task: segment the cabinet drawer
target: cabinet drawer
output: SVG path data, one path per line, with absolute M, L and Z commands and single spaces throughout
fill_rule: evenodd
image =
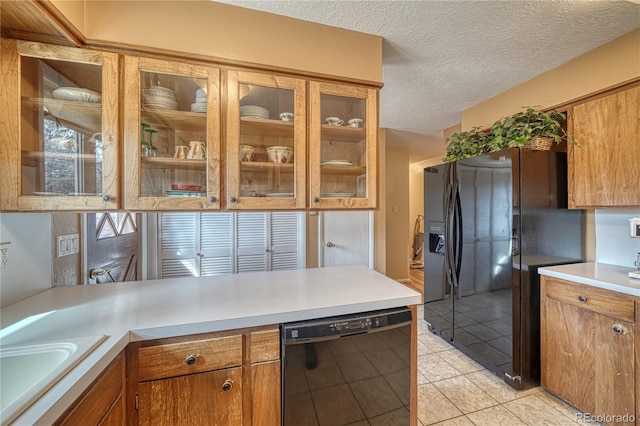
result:
M 138 381 L 144 381 L 196 373 L 242 365 L 242 335 L 230 336 L 203 340 L 144 347 L 138 348 Z
M 278 329 L 255 332 L 251 332 L 251 362 L 254 363 L 277 360 L 280 360 L 280 333 Z
M 635 322 L 634 301 L 631 299 L 611 291 L 585 285 L 548 277 L 544 277 L 546 296 L 562 302 L 571 304 L 586 309 L 619 319 L 631 322 Z

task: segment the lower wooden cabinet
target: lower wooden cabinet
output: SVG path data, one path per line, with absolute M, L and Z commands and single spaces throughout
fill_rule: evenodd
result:
M 603 420 L 603 424 L 622 425 L 636 425 L 636 415 L 639 409 L 636 393 L 639 371 L 637 355 L 638 351 L 636 315 L 638 300 L 634 297 L 568 281 L 543 276 L 541 282 L 541 360 L 542 386 L 589 415 Z
M 275 426 L 281 424 L 280 371 L 280 347 L 279 330 L 277 326 L 271 326 L 133 343 L 127 347 L 128 391 L 128 425 L 238 425 Z
M 138 425 L 203 425 L 208 424 L 236 426 L 242 424 L 242 367 L 231 368 L 165 379 L 143 382 L 138 385 Z
M 90 426 L 94 425 L 107 426 L 125 425 L 126 420 L 124 399 L 125 369 L 125 354 L 120 354 L 69 410 L 59 419 L 56 425 L 72 426 L 79 425 Z

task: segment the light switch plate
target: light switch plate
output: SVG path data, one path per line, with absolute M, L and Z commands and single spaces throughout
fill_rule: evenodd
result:
M 79 234 L 69 234 L 57 236 L 57 245 L 56 247 L 57 257 L 61 257 L 78 253 L 79 251 Z

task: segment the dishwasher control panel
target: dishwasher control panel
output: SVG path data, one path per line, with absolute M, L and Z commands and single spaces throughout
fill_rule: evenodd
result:
M 407 308 L 400 308 L 390 310 L 378 311 L 327 318 L 284 324 L 282 328 L 284 340 L 289 344 L 298 343 L 303 343 L 310 340 L 328 340 L 345 336 L 370 332 L 379 329 L 393 328 L 411 323 L 411 311 Z

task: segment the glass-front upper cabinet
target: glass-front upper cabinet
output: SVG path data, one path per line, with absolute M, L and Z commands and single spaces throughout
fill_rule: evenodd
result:
M 187 210 L 220 209 L 220 74 L 217 68 L 139 57 L 126 57 L 124 83 L 125 137 L 125 208 L 136 210 Z
M 371 88 L 311 81 L 310 86 L 310 119 L 309 166 L 310 208 L 314 209 L 377 208 L 377 175 L 378 89 Z
M 0 132 L 0 163 L 2 171 L 0 181 L 0 208 L 5 211 L 52 210 L 93 210 L 116 209 L 121 206 L 119 193 L 118 90 L 118 58 L 116 54 L 30 42 L 2 39 L 2 82 L 0 90 L 3 121 Z
M 306 145 L 306 114 L 305 81 L 300 79 L 249 72 L 229 71 L 227 75 L 228 94 L 227 98 L 226 187 L 226 208 L 231 209 L 305 209 Z

